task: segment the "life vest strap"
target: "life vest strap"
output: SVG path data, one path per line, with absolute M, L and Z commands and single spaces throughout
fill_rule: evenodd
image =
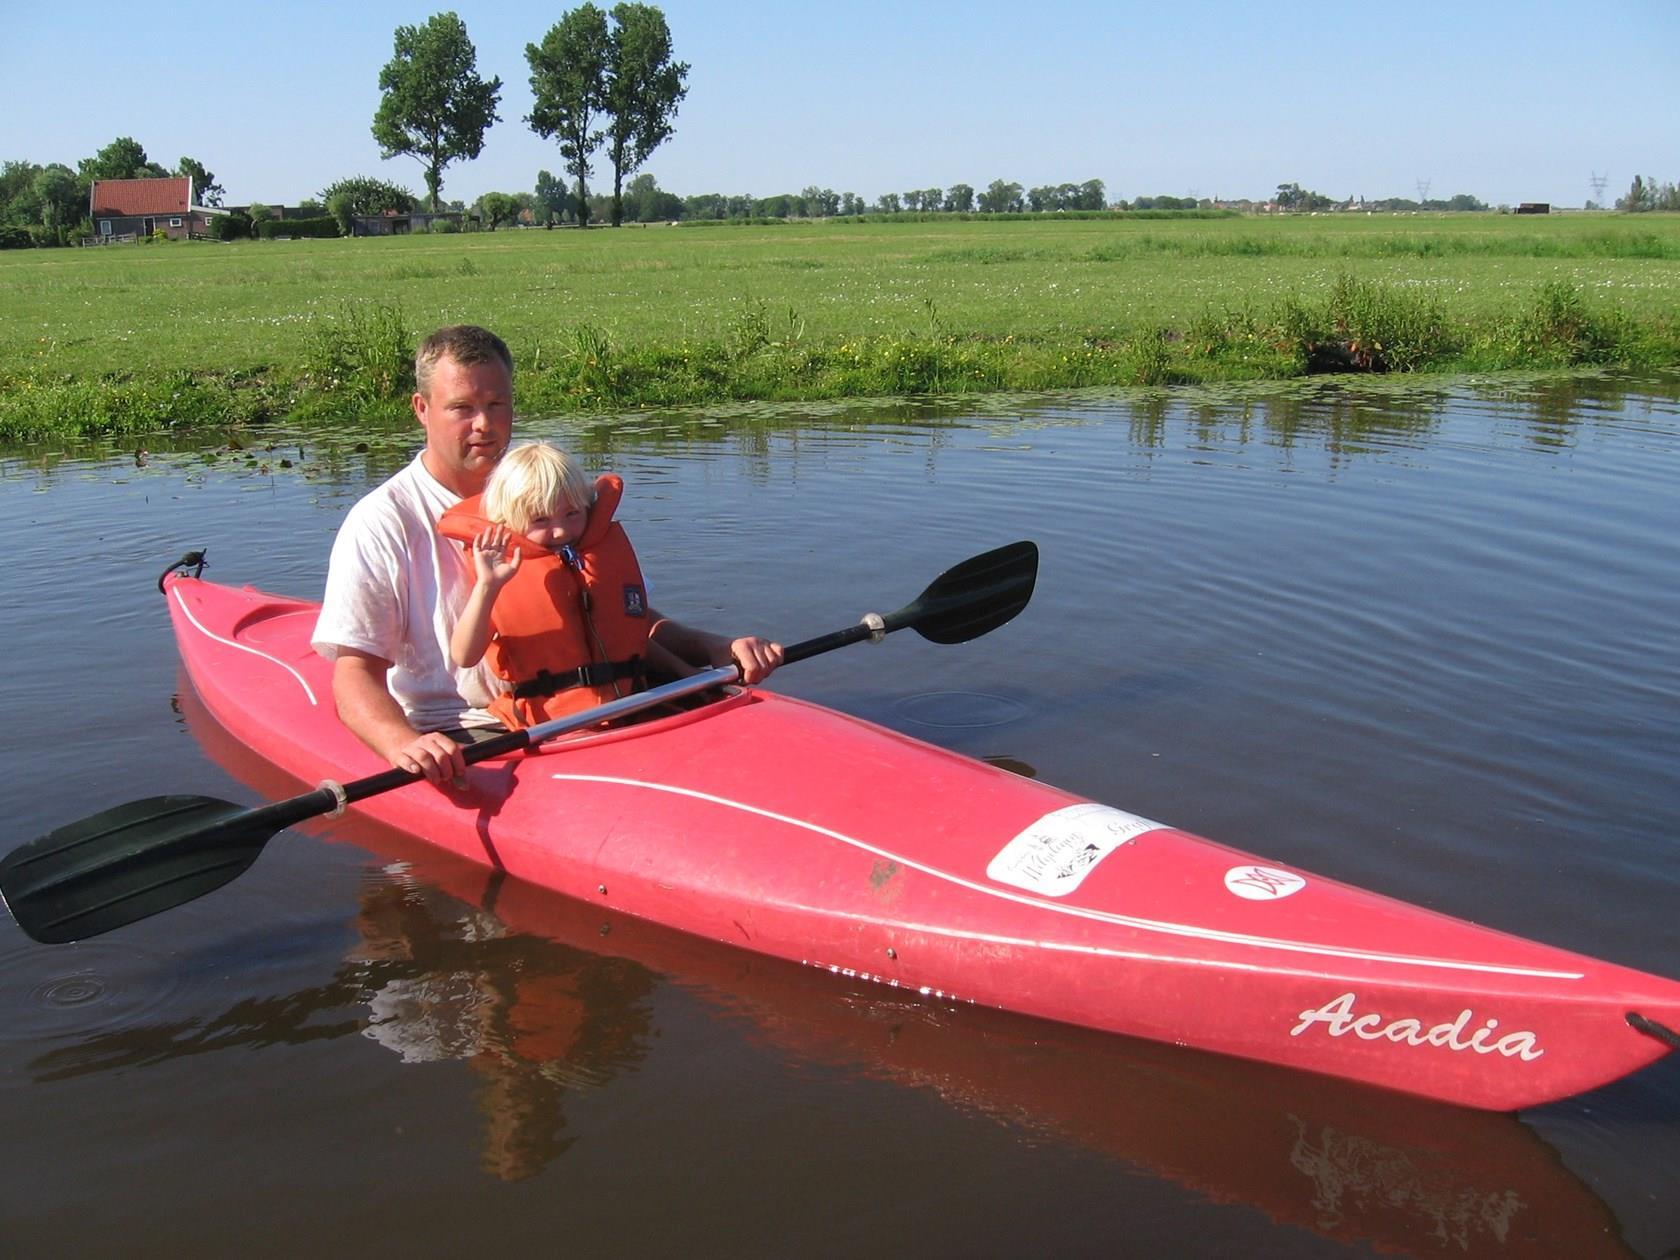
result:
M 642 657 L 638 656 L 626 661 L 592 663 L 556 673 L 542 669 L 533 678 L 519 682 L 513 688 L 512 695 L 517 699 L 529 699 L 547 696 L 575 687 L 596 687 L 607 686 L 624 679 L 641 680 L 645 675 L 645 665 Z

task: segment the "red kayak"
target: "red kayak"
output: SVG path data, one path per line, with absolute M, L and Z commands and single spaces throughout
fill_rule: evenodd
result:
M 1666 1054 L 1680 1020 L 1680 984 L 1474 925 L 1262 859 L 765 689 L 728 688 L 708 703 L 618 729 L 584 731 L 469 770 L 466 788 L 443 790 L 421 784 L 367 798 L 352 808 L 431 844 L 556 892 L 724 943 L 919 993 L 1336 1076 L 1468 1106 L 1511 1111 L 1585 1091 L 1637 1070 Z M 171 575 L 166 588 L 184 667 L 207 709 L 234 737 L 302 781 L 344 780 L 386 769 L 335 718 L 328 665 L 309 648 L 316 604 Z

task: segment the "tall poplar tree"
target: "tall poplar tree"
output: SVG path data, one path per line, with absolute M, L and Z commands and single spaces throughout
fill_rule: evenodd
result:
M 191 178 L 196 205 L 220 207 L 225 190 L 216 180 L 215 176 L 199 162 L 191 157 L 183 156 L 178 162 L 174 172 L 175 176 L 186 176 Z
M 604 105 L 610 117 L 606 135 L 614 176 L 611 222 L 616 226 L 623 220 L 623 183 L 672 132 L 677 106 L 685 96 L 689 64 L 673 60 L 670 32 L 663 12 L 655 6 L 638 3 L 619 3 L 611 10 L 614 26 L 610 38 Z
M 526 57 L 531 70 L 530 83 L 534 99 L 527 121 L 539 136 L 558 139 L 565 170 L 576 180 L 576 208 L 580 226 L 588 226 L 587 181 L 592 169 L 591 157 L 606 133 L 600 128 L 606 108 L 606 84 L 611 45 L 606 12 L 589 2 L 563 16 L 545 35 L 541 44 L 527 44 Z
M 422 26 L 399 26 L 394 33 L 394 57 L 380 72 L 379 86 L 384 96 L 373 120 L 372 131 L 385 159 L 405 153 L 421 161 L 431 210 L 439 210 L 443 167 L 460 158 L 476 159 L 481 154 L 485 132 L 497 119 L 501 79 L 482 80 L 476 71 L 476 51 L 461 20 L 453 11 L 434 15 Z

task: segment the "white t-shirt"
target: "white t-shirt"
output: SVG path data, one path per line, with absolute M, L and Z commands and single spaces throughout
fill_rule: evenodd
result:
M 501 687 L 485 663 L 468 670 L 455 669 L 449 658 L 449 638 L 475 582 L 463 548 L 437 533 L 437 520 L 461 498 L 434 479 L 418 455 L 409 465 L 358 501 L 345 517 L 332 548 L 322 609 L 311 642 L 316 652 L 334 660 L 342 647 L 365 652 L 394 663 L 386 679 L 391 692 L 418 730 L 433 730 L 495 723 L 484 707 Z

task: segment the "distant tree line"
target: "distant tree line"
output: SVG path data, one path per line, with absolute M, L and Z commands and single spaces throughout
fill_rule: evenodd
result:
M 1278 209 L 1291 212 L 1327 210 L 1352 206 L 1361 209 L 1380 212 L 1441 211 L 1464 212 L 1485 211 L 1490 208 L 1479 199 L 1469 194 L 1461 194 L 1445 199 L 1415 201 L 1403 198 L 1369 200 L 1359 197 L 1337 200 L 1315 191 L 1305 190 L 1297 183 L 1278 184 L 1273 203 Z
M 751 194 L 706 193 L 682 197 L 660 188 L 651 173 L 634 176 L 620 196 L 622 218 L 634 222 L 702 220 L 815 219 L 873 214 L 1006 213 L 1105 210 L 1104 182 L 1093 180 L 1023 190 L 1020 184 L 999 179 L 978 192 L 969 184 L 885 193 L 870 202 L 853 192 L 811 185 L 798 192 L 761 197 Z M 603 216 L 612 199 L 591 197 L 588 211 L 580 216 L 575 195 L 546 171 L 539 172 L 536 193 L 528 202 L 544 222 L 581 221 Z
M 434 232 L 570 223 L 783 220 L 903 214 L 1053 214 L 1058 212 L 1193 210 L 1229 205 L 1258 210 L 1261 204 L 1168 196 L 1144 196 L 1108 204 L 1102 180 L 1031 187 L 997 178 L 980 190 L 965 183 L 879 194 L 875 200 L 817 185 L 773 196 L 715 193 L 681 196 L 663 189 L 647 171 L 619 181 L 651 152 L 662 127 L 666 136 L 678 91 L 651 125 L 618 141 L 613 194 L 592 194 L 572 162 L 561 177 L 539 170 L 533 192 L 486 192 L 471 205 L 440 201 L 441 173 L 452 152 L 468 156 L 469 136 L 416 154 L 424 162 L 429 206 L 458 213 L 430 224 Z M 72 167 L 10 159 L 0 165 L 0 249 L 74 243 L 90 235 L 89 198 L 93 180 L 190 175 L 199 204 L 220 208 L 226 192 L 201 162 L 183 155 L 171 170 L 151 160 L 139 142 L 125 135 Z M 341 178 L 283 212 L 258 204 L 231 208 L 211 221 L 212 234 L 222 239 L 279 234 L 350 234 L 356 217 L 415 212 L 422 200 L 405 187 L 371 176 Z M 1284 182 L 1268 204 L 1284 211 L 1308 211 L 1350 207 L 1380 212 L 1485 211 L 1488 205 L 1467 193 L 1440 200 L 1333 198 Z M 1680 211 L 1680 186 L 1636 176 L 1616 208 L 1625 212 Z M 437 55 L 425 52 L 425 31 L 435 26 L 446 44 L 466 37 L 454 14 L 442 14 L 424 28 L 398 28 L 397 43 L 418 65 Z M 650 6 L 620 4 L 612 10 L 620 32 L 639 22 L 650 24 L 648 65 L 668 56 L 669 44 L 655 37 L 664 17 Z M 488 126 L 500 80 L 491 80 L 477 96 Z M 455 49 L 456 82 L 471 83 L 470 60 Z M 591 24 L 607 15 L 587 4 L 579 10 Z
M 1391 198 L 1376 200 L 1358 199 L 1355 203 L 1359 208 L 1372 211 L 1401 213 L 1417 211 L 1474 212 L 1485 212 L 1492 207 L 1470 194 L 1458 194 L 1446 199 L 1433 199 L 1415 200 L 1404 198 Z
M 1659 183 L 1655 180 L 1635 175 L 1627 194 L 1615 203 L 1618 210 L 1635 213 L 1654 211 L 1680 211 L 1680 186 L 1673 183 Z

